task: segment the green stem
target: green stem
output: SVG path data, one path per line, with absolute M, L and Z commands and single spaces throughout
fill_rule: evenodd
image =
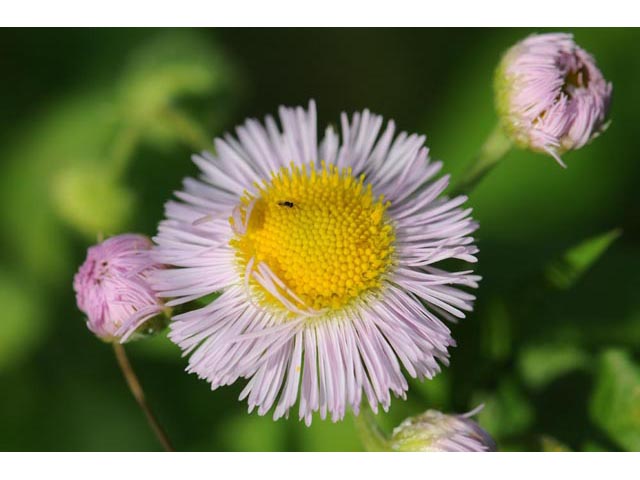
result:
M 512 147 L 512 143 L 509 138 L 505 135 L 501 127 L 497 125 L 487 138 L 481 148 L 477 156 L 458 182 L 457 182 L 452 190 L 452 196 L 468 193 L 474 189 L 477 185 L 499 162 Z
M 211 142 L 208 136 L 202 127 L 192 118 L 182 111 L 167 106 L 162 112 L 162 115 L 171 123 L 176 133 L 185 145 L 198 151 L 211 149 Z
M 129 361 L 124 348 L 120 343 L 114 342 L 113 346 L 116 359 L 126 381 L 130 391 L 144 414 L 150 427 L 165 451 L 175 451 L 167 435 L 156 418 L 146 400 L 144 392 L 138 378 Z
M 389 442 L 386 435 L 381 429 L 376 421 L 375 417 L 369 408 L 363 405 L 360 414 L 354 417 L 355 423 L 361 440 L 366 451 L 373 452 L 379 452 L 390 451 Z

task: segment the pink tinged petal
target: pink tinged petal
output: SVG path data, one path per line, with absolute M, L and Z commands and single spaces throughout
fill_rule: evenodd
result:
M 124 342 L 148 320 L 164 311 L 164 304 L 157 296 L 149 281 L 149 276 L 165 267 L 159 263 L 155 262 L 150 252 L 151 242 L 147 237 L 135 234 L 124 234 L 112 237 L 88 249 L 86 259 L 75 275 L 73 284 L 79 309 L 87 315 L 87 327 L 95 334 L 103 340 Z
M 560 155 L 566 151 L 580 148 L 604 131 L 611 99 L 612 85 L 606 81 L 597 67 L 594 58 L 575 43 L 571 34 L 552 33 L 540 35 L 532 35 L 513 46 L 504 56 L 499 68 L 496 94 L 499 113 L 508 133 L 523 147 L 549 154 L 564 168 Z
M 185 179 L 183 191 L 166 205 L 166 219 L 160 224 L 153 257 L 171 265 L 166 274 L 153 275 L 156 287 L 174 303 L 184 303 L 221 290 L 221 295 L 209 305 L 175 317 L 169 337 L 190 356 L 188 370 L 207 380 L 213 390 L 242 378 L 249 379 L 241 396 L 261 415 L 273 408 L 273 418 L 287 416 L 298 400 L 298 416 L 309 425 L 315 412 L 334 421 L 343 419 L 348 409 L 357 413 L 364 396 L 373 410 L 389 407 L 392 394 L 403 398 L 408 387 L 402 368 L 411 376 L 432 378 L 448 360 L 448 348 L 456 344 L 442 321 L 471 308 L 473 297 L 460 288 L 475 288 L 479 279 L 468 271 L 446 272 L 431 265 L 449 258 L 474 262 L 477 251 L 471 234 L 478 226 L 470 217 L 471 210 L 461 208 L 466 198 L 448 199 L 442 196 L 449 177 L 433 180 L 443 164 L 430 161 L 423 136 L 396 132 L 393 121 L 383 127 L 383 118 L 366 111 L 341 118 L 342 139 L 329 127 L 321 144 L 317 145 L 315 104 L 308 109 L 280 108 L 280 127 L 268 116 L 264 126 L 252 119 L 237 129 L 239 141 L 229 135 L 215 141 L 217 156 L 205 153 L 193 159 L 203 172 L 201 179 Z M 342 310 L 313 311 L 275 272 L 266 261 L 251 258 L 240 266 L 229 240 L 246 233 L 252 204 L 241 214 L 237 206 L 244 191 L 257 193 L 274 170 L 291 165 L 316 164 L 320 160 L 352 170 L 355 177 L 363 174 L 376 196 L 382 194 L 392 203 L 387 212 L 396 230 L 395 266 L 385 275 L 382 290 L 364 296 Z M 269 294 L 288 314 L 266 307 L 259 296 Z
M 332 415 L 332 421 L 336 422 L 343 419 L 346 412 L 347 403 L 349 402 L 346 391 L 346 365 L 343 357 L 344 345 L 340 340 L 338 332 L 338 326 L 332 322 L 327 322 L 326 327 L 330 340 L 327 346 L 328 347 L 329 363 L 330 367 L 334 373 L 335 384 L 333 402 L 333 408 L 330 408 Z
M 318 361 L 319 385 L 319 410 L 321 419 L 325 420 L 327 411 L 327 396 L 331 394 L 332 383 L 331 382 L 331 372 L 326 363 L 326 340 L 324 336 L 324 332 L 323 325 L 318 325 L 315 330 L 316 334 Z
M 214 185 L 221 178 L 223 183 L 219 186 L 225 189 L 236 195 L 241 196 L 246 188 L 244 183 L 225 173 L 221 167 L 211 158 L 206 158 L 203 156 L 193 155 L 192 160 L 200 169 L 203 173 L 206 180 Z
M 289 409 L 294 405 L 297 400 L 302 368 L 303 332 L 299 331 L 295 335 L 293 352 L 289 359 L 289 368 L 286 383 L 281 395 L 277 406 L 274 412 L 274 421 L 289 414 Z
M 317 345 L 315 329 L 309 328 L 304 330 L 304 352 L 305 358 L 304 363 L 303 378 L 301 390 L 301 397 L 299 405 L 299 415 L 300 419 L 304 419 L 306 424 L 310 426 L 312 412 L 318 410 L 319 406 L 318 376 L 317 363 Z
M 444 414 L 435 410 L 428 410 L 422 414 L 408 418 L 394 429 L 390 443 L 391 449 L 398 451 L 445 452 L 475 452 L 496 451 L 496 445 L 493 439 L 475 422 L 467 415 Z

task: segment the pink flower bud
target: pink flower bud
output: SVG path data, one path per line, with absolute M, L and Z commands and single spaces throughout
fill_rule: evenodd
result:
M 149 320 L 163 311 L 164 305 L 156 296 L 148 282 L 149 274 L 163 267 L 151 259 L 150 250 L 152 243 L 147 237 L 135 234 L 123 234 L 108 239 L 88 249 L 87 257 L 74 278 L 74 286 L 78 308 L 87 315 L 87 326 L 92 332 L 105 341 L 124 341 Z
M 561 33 L 551 33 L 530 36 L 509 49 L 504 56 L 496 72 L 495 86 L 497 109 L 505 130 L 518 146 L 551 155 L 560 165 L 565 166 L 559 156 L 564 152 L 581 148 L 605 129 L 612 91 L 612 84 L 606 81 L 597 67 L 594 58 L 575 43 L 571 34 Z

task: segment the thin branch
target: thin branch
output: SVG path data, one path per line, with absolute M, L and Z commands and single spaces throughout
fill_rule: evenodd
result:
M 139 406 L 144 413 L 151 428 L 161 444 L 166 451 L 175 451 L 169 439 L 150 408 L 145 398 L 144 392 L 138 379 L 133 369 L 122 344 L 113 341 L 114 352 L 120 368 L 124 376 L 130 390 Z

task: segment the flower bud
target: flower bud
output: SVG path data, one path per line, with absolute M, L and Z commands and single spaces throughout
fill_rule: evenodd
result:
M 505 131 L 518 146 L 551 155 L 560 165 L 565 166 L 559 156 L 564 152 L 579 149 L 605 129 L 612 91 L 612 85 L 604 79 L 592 56 L 574 43 L 572 34 L 560 33 L 531 35 L 510 48 L 504 56 L 496 72 L 495 84 L 496 106 Z
M 135 234 L 125 234 L 112 237 L 88 249 L 87 257 L 74 278 L 74 286 L 78 308 L 87 315 L 87 326 L 92 332 L 105 341 L 126 341 L 134 332 L 147 333 L 141 331 L 148 326 L 152 327 L 150 321 L 164 310 L 164 305 L 156 296 L 148 282 L 149 274 L 163 267 L 151 259 L 150 250 L 152 243 L 147 237 Z
M 479 452 L 496 451 L 496 445 L 492 438 L 474 421 L 469 418 L 477 412 L 477 410 L 461 415 L 447 415 L 435 410 L 428 410 L 424 413 L 415 417 L 411 417 L 403 421 L 399 426 L 394 429 L 390 444 L 393 451 L 434 452 Z

